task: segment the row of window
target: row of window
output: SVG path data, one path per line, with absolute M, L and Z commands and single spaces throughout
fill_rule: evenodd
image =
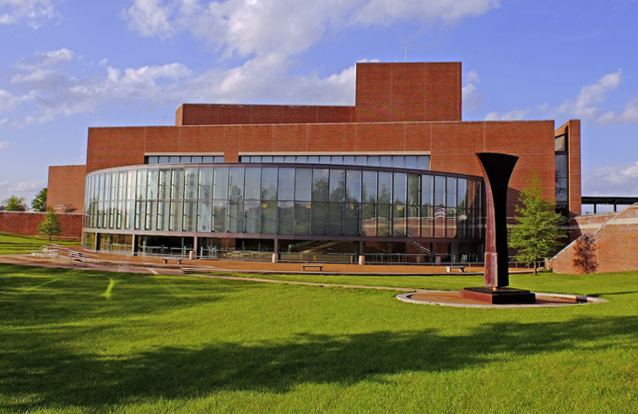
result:
M 92 174 L 87 179 L 85 207 L 86 215 L 85 227 L 103 229 L 216 232 L 278 234 L 402 237 L 481 237 L 477 229 L 482 212 L 482 181 L 467 178 L 402 172 L 377 171 L 355 167 L 343 168 L 323 168 L 272 166 L 225 166 L 194 168 L 141 168 Z
M 358 155 L 345 156 L 327 155 L 319 155 L 303 156 L 299 155 L 261 156 L 245 155 L 247 156 L 240 156 L 240 162 L 247 163 L 277 163 L 318 164 L 343 165 L 351 165 L 400 168 L 430 170 L 430 156 L 428 155 Z
M 224 156 L 145 156 L 145 164 L 199 164 L 203 163 L 207 164 L 212 163 L 224 163 Z

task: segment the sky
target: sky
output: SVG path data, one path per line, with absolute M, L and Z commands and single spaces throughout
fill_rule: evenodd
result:
M 0 202 L 15 194 L 30 203 L 38 191 L 47 186 L 48 166 L 85 164 L 88 127 L 111 126 L 174 125 L 175 109 L 182 103 L 221 103 L 354 105 L 355 64 L 362 61 L 403 62 L 461 61 L 463 70 L 463 120 L 555 120 L 556 128 L 570 119 L 581 119 L 583 195 L 638 196 L 638 0 L 322 0 L 318 1 L 298 0 L 0 0 Z

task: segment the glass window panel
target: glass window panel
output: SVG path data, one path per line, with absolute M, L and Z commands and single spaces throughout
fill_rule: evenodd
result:
M 261 162 L 264 163 L 272 163 L 273 161 L 273 156 L 263 156 L 260 158 L 262 158 Z
M 207 200 L 201 200 L 198 204 L 197 231 L 202 232 L 211 232 L 211 218 L 212 214 L 211 209 L 211 201 Z
M 278 200 L 294 200 L 294 189 L 295 169 L 291 168 L 280 168 L 279 172 L 278 189 Z
M 361 202 L 361 171 L 355 170 L 348 170 L 346 176 L 346 201 L 352 203 L 357 203 Z
M 215 156 L 214 158 L 214 162 L 217 163 L 224 163 L 224 156 Z
M 458 178 L 457 199 L 457 206 L 462 208 L 466 208 L 467 206 L 467 179 Z
M 296 158 L 296 162 L 299 163 L 308 163 L 308 156 L 297 156 Z
M 260 156 L 250 156 L 252 157 L 247 157 L 251 163 L 260 163 L 262 161 L 262 157 Z
M 378 156 L 368 156 L 367 159 L 367 165 L 370 166 L 380 166 L 380 157 Z
M 293 201 L 278 201 L 278 234 L 293 234 Z
M 126 198 L 127 186 L 127 172 L 122 170 L 119 174 L 118 195 L 118 200 L 123 202 Z
M 163 169 L 159 171 L 159 184 L 158 199 L 171 199 L 171 169 Z
M 228 202 L 225 200 L 213 200 L 213 206 L 212 227 L 214 232 L 227 232 L 227 210 Z
M 277 200 L 277 178 L 278 168 L 262 168 L 261 194 L 261 200 Z
M 360 208 L 360 203 L 347 203 L 345 206 L 344 234 L 344 235 L 349 236 L 359 236 L 359 228 L 360 220 L 359 216 Z
M 235 167 L 230 169 L 230 180 L 229 199 L 237 201 L 243 200 L 244 183 L 244 179 L 245 169 L 242 167 Z
M 214 163 L 214 157 L 210 156 L 204 156 L 203 159 L 203 163 Z
M 192 157 L 190 156 L 181 156 L 180 158 L 180 162 L 183 163 L 191 163 L 192 161 Z
M 396 168 L 405 168 L 405 158 L 404 156 L 400 156 L 396 155 L 392 157 L 392 166 Z
M 407 235 L 410 237 L 420 237 L 420 216 L 421 214 L 419 206 L 409 205 L 407 208 Z
M 463 208 L 459 208 L 457 211 L 457 238 L 467 238 L 467 221 L 468 223 L 467 209 Z
M 168 231 L 170 227 L 169 228 L 170 214 L 170 200 L 160 200 L 157 205 L 157 217 L 158 215 L 157 224 L 157 230 L 164 231 Z
M 329 179 L 329 169 L 314 169 L 313 172 L 312 197 L 312 201 L 318 201 L 323 202 L 328 201 Z
M 295 163 L 296 161 L 296 156 L 285 156 L 284 161 L 286 163 Z
M 393 221 L 392 219 L 393 227 L 393 237 L 406 237 L 406 215 L 407 213 L 405 205 L 399 205 L 395 204 L 393 207 Z
M 391 167 L 392 165 L 392 156 L 380 156 L 380 166 L 385 167 Z
M 136 184 L 137 172 L 134 170 L 129 170 L 128 172 L 127 189 L 127 197 L 126 195 L 127 200 L 134 200 L 135 198 Z
M 391 235 L 391 216 L 392 204 L 377 204 L 377 215 L 378 237 L 387 237 Z
M 245 232 L 248 233 L 256 234 L 260 233 L 261 225 L 260 226 L 261 207 L 261 203 L 258 201 L 244 201 L 245 227 Z
M 408 185 L 407 204 L 412 205 L 421 205 L 420 190 L 421 184 L 420 180 L 421 176 L 420 174 L 408 174 Z
M 203 157 L 201 156 L 193 156 L 192 159 L 192 163 L 198 163 L 198 164 L 203 162 Z
M 343 156 L 332 156 L 331 159 L 331 163 L 335 165 L 343 165 Z
M 273 156 L 273 162 L 278 163 L 283 163 L 284 161 L 284 156 Z
M 344 165 L 355 165 L 355 157 L 353 156 L 344 156 L 344 157 L 343 161 Z
M 324 164 L 331 164 L 331 157 L 329 156 L 320 156 L 319 163 Z
M 367 162 L 368 164 L 367 156 L 356 156 L 356 162 L 355 160 L 356 165 L 364 166 L 368 165 Z
M 307 202 L 295 202 L 294 207 L 294 228 L 293 230 L 295 235 L 309 235 L 310 231 L 311 203 Z
M 213 168 L 203 168 L 199 170 L 199 198 L 203 200 L 211 200 L 213 191 Z
M 332 202 L 343 202 L 345 198 L 345 170 L 330 170 L 330 175 L 329 200 Z
M 319 156 L 308 156 L 308 163 L 315 164 L 319 163 Z
M 129 200 L 126 205 L 126 221 L 125 228 L 128 230 L 133 230 L 134 228 L 135 216 L 135 201 L 131 200 Z
M 377 173 L 374 171 L 363 171 L 362 176 L 362 198 L 363 202 L 370 203 L 376 203 L 377 197 Z
M 159 174 L 159 170 L 153 169 L 148 171 L 148 183 L 147 190 L 146 195 L 147 193 L 147 199 L 154 200 L 158 198 L 158 192 Z
M 234 200 L 229 202 L 228 207 L 228 214 L 229 218 L 228 222 L 229 224 L 228 231 L 232 233 L 243 233 L 243 221 L 244 207 L 242 201 L 236 201 Z
M 300 201 L 311 201 L 312 179 L 312 170 L 307 168 L 296 168 L 295 189 L 295 200 Z
M 185 184 L 184 199 L 198 199 L 198 168 L 189 168 L 185 170 Z
M 158 164 L 159 162 L 159 157 L 157 156 L 151 156 L 147 157 L 147 163 L 150 164 Z
M 455 208 L 447 208 L 446 225 L 446 234 L 447 238 L 457 238 L 457 212 Z
M 313 201 L 311 209 L 311 223 L 312 227 L 311 232 L 312 235 L 327 235 L 327 223 L 328 203 L 324 202 L 315 202 Z
M 417 168 L 420 169 L 426 170 L 430 170 L 430 157 L 429 155 L 425 155 L 423 156 L 418 156 L 417 159 Z
M 446 177 L 436 176 L 434 182 L 435 186 L 434 187 L 434 204 L 437 206 L 444 206 L 445 204 Z
M 168 156 L 160 156 L 159 159 L 159 164 L 168 164 L 170 160 Z
M 406 186 L 407 174 L 403 173 L 394 173 L 394 204 L 405 204 L 406 200 Z
M 170 198 L 174 200 L 179 199 L 184 199 L 184 169 L 173 169 L 172 174 L 171 193 Z
M 555 181 L 556 201 L 559 202 L 564 202 L 568 201 L 568 182 L 567 178 L 561 178 L 557 177 Z
M 275 234 L 277 229 L 277 201 L 261 201 L 261 234 Z
M 144 201 L 136 201 L 135 222 L 135 229 L 137 230 L 144 229 L 145 225 L 146 215 L 146 202 Z
M 110 173 L 106 173 L 105 175 L 104 173 L 103 195 L 103 200 L 106 202 L 110 201 L 111 195 L 111 175 Z
M 228 167 L 219 167 L 215 169 L 213 198 L 216 200 L 222 200 L 228 198 L 228 185 L 229 171 Z
M 245 199 L 260 200 L 260 192 L 261 168 L 246 168 L 245 191 Z
M 564 134 L 559 136 L 555 137 L 555 151 L 566 151 L 566 135 Z
M 328 235 L 337 236 L 343 235 L 343 229 L 344 207 L 343 203 L 336 203 L 330 202 L 328 208 Z
M 171 156 L 169 161 L 171 164 L 175 164 L 180 163 L 181 157 L 177 156 Z
M 362 204 L 361 212 L 362 234 L 367 237 L 374 237 L 377 235 L 376 224 L 377 226 L 376 205 L 374 204 Z
M 197 209 L 197 201 L 184 201 L 183 222 L 183 230 L 191 232 L 191 231 L 195 231 L 196 227 Z
M 567 178 L 568 176 L 568 160 L 567 155 L 565 155 L 559 154 L 555 156 L 555 165 L 556 169 L 555 174 L 557 178 Z
M 170 219 L 169 226 L 171 231 L 182 231 L 183 217 L 183 207 L 184 207 L 182 199 L 172 199 L 170 205 L 171 209 L 170 214 Z
M 414 169 L 418 168 L 417 157 L 418 156 L 405 156 L 405 168 L 409 168 Z
M 457 207 L 457 194 L 456 187 L 457 179 L 452 177 L 447 177 L 446 200 L 446 205 L 449 207 Z
M 446 208 L 438 206 L 434 208 L 434 237 L 439 238 L 446 238 L 446 221 L 447 215 Z
M 388 172 L 379 172 L 378 177 L 378 203 L 387 204 L 391 204 L 392 200 L 392 173 Z
M 145 230 L 156 230 L 157 226 L 157 201 L 147 201 L 146 209 L 146 213 Z

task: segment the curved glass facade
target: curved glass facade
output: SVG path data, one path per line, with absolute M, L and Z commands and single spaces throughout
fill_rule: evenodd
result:
M 153 235 L 191 237 L 210 240 L 221 238 L 258 239 L 260 246 L 267 246 L 266 240 L 317 240 L 385 242 L 400 241 L 417 244 L 426 241 L 454 241 L 468 243 L 480 243 L 483 237 L 482 178 L 429 171 L 363 166 L 284 164 L 229 163 L 209 165 L 144 165 L 98 171 L 87 175 L 84 223 L 85 247 L 95 246 L 95 237 L 109 235 L 108 244 L 127 246 L 135 244 L 130 235 L 137 235 L 139 240 Z

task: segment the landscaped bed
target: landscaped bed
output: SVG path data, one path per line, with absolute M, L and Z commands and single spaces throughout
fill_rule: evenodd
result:
M 0 265 L 0 412 L 46 411 L 53 412 L 440 412 L 635 412 L 638 402 L 638 272 L 597 275 L 512 275 L 511 285 L 536 291 L 603 296 L 609 303 L 558 308 L 528 309 L 470 309 L 412 305 L 395 300 L 395 291 L 288 285 L 182 276 L 146 275 Z M 346 277 L 305 275 L 291 278 L 324 282 L 448 289 L 482 284 L 481 277 L 456 276 L 434 277 Z

